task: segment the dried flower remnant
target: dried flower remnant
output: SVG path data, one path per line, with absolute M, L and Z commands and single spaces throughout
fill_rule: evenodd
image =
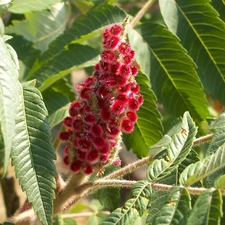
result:
M 65 147 L 65 152 L 64 163 L 75 173 L 82 173 L 85 175 L 91 175 L 95 170 L 100 171 L 104 171 L 104 166 L 110 164 L 119 165 L 121 161 L 117 158 L 118 150 L 120 149 L 121 133 L 131 133 L 137 120 L 137 116 L 136 112 L 143 102 L 143 97 L 140 93 L 140 86 L 135 82 L 135 77 L 138 71 L 138 66 L 135 60 L 135 53 L 124 39 L 126 24 L 121 25 L 115 24 L 103 31 L 103 39 L 102 43 L 104 48 L 100 56 L 100 60 L 95 66 L 92 76 L 88 77 L 85 81 L 77 86 L 77 90 L 79 97 L 76 101 L 72 102 L 69 109 L 69 116 L 64 119 L 63 123 L 66 128 L 59 136 L 61 141 L 65 141 L 69 144 Z

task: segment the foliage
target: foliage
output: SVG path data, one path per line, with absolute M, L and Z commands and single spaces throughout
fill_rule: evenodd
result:
M 225 115 L 224 110 L 225 98 L 225 3 L 220 0 L 150 0 L 146 1 L 110 0 L 72 0 L 68 1 L 38 0 L 0 0 L 0 175 L 2 180 L 7 178 L 9 163 L 13 165 L 14 171 L 22 189 L 26 194 L 27 200 L 15 216 L 9 215 L 7 222 L 0 221 L 4 224 L 36 224 L 38 219 L 43 225 L 58 224 L 79 224 L 72 218 L 80 215 L 89 217 L 88 224 L 116 225 L 133 224 L 154 224 L 158 225 L 181 224 L 225 224 L 225 191 L 225 144 Z M 133 132 L 122 137 L 126 149 L 133 152 L 138 157 L 136 161 L 123 167 L 109 166 L 104 171 L 100 167 L 98 173 L 90 177 L 75 173 L 68 181 L 64 182 L 57 170 L 55 165 L 62 163 L 57 132 L 62 132 L 61 122 L 68 114 L 69 105 L 76 97 L 76 92 L 71 81 L 71 74 L 83 69 L 90 76 L 102 50 L 101 42 L 103 29 L 114 23 L 122 24 L 128 14 L 131 20 L 126 26 L 126 38 L 135 53 L 135 58 L 140 70 L 135 78 L 140 87 L 140 91 L 145 100 L 138 112 L 138 118 Z M 145 180 L 133 181 L 122 178 L 144 165 L 148 165 Z M 130 189 L 130 196 L 121 203 L 120 187 Z M 94 199 L 89 204 L 77 203 L 78 200 L 92 194 Z M 8 193 L 4 188 L 3 192 L 4 198 Z M 9 200 L 5 205 L 12 204 Z M 66 214 L 60 212 L 67 210 Z

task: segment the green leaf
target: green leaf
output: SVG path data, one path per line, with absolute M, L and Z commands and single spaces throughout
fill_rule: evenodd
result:
M 224 153 L 225 155 L 224 146 L 220 146 L 217 151 L 211 155 L 210 155 L 202 160 L 190 165 L 181 173 L 179 181 L 181 185 L 189 186 L 197 182 L 206 178 L 212 174 L 225 167 L 225 158 Z
M 193 121 L 189 114 L 190 113 L 185 113 L 183 117 L 182 123 L 179 123 L 168 132 L 167 136 L 171 137 L 171 139 L 167 146 L 166 145 L 167 150 L 166 154 L 167 156 L 161 159 L 156 160 L 149 166 L 147 174 L 148 179 L 152 181 L 156 181 L 161 179 L 166 176 L 179 166 L 179 165 L 182 161 L 186 159 L 186 157 L 191 150 L 191 148 L 193 144 L 197 130 Z M 150 155 L 151 153 L 151 148 L 150 150 Z M 154 149 L 154 145 L 152 148 Z
M 28 68 L 31 68 L 34 62 L 40 54 L 40 51 L 36 49 L 33 47 L 33 43 L 28 41 L 24 37 L 19 35 L 13 34 L 13 38 L 9 40 L 9 42 L 8 43 L 14 48 L 18 55 L 18 59 L 22 61 Z
M 13 6 L 11 7 L 9 11 L 15 13 L 22 13 L 34 11 L 40 11 L 48 8 L 49 6 L 58 2 L 61 2 L 61 0 L 34 0 L 36 1 L 30 0 L 14 0 L 13 2 Z
M 63 121 L 64 118 L 69 115 L 68 111 L 69 107 L 69 105 L 65 105 L 67 106 L 62 107 L 54 112 L 55 113 L 51 113 L 48 118 L 48 122 L 51 129 L 52 128 L 59 124 L 59 123 Z
M 130 225 L 134 224 L 134 223 L 138 217 L 143 215 L 143 213 L 147 208 L 148 202 L 150 198 L 151 194 L 151 188 L 148 182 L 144 181 L 140 181 L 132 188 L 131 193 L 131 197 L 125 204 L 122 208 L 119 208 L 112 212 L 101 224 L 102 225 L 119 225 L 130 224 Z
M 191 225 L 195 224 L 202 225 L 216 225 L 220 224 L 220 219 L 222 216 L 222 199 L 221 194 L 219 190 L 212 191 L 210 190 L 206 190 L 199 196 L 192 210 L 187 222 L 187 225 Z
M 95 214 L 91 215 L 88 221 L 88 225 L 98 225 L 105 219 L 107 215 L 103 213 L 97 213 L 99 214 Z
M 8 167 L 8 163 L 10 156 L 11 148 L 15 130 L 15 120 L 17 115 L 17 111 L 19 107 L 19 99 L 22 94 L 20 87 L 20 83 L 18 81 L 18 62 L 16 54 L 13 48 L 9 45 L 5 43 L 5 39 L 6 40 L 10 38 L 7 36 L 0 37 L 0 120 L 1 130 L 4 142 L 4 167 L 3 176 L 6 172 Z
M 225 187 L 225 175 L 220 176 L 218 179 L 215 180 L 214 185 L 215 188 L 220 188 L 224 189 Z
M 105 188 L 98 191 L 97 190 L 96 196 L 99 200 L 101 204 L 105 206 L 109 211 L 113 211 L 116 207 L 117 208 L 120 201 L 120 189 L 111 187 L 109 188 Z
M 64 3 L 59 3 L 49 7 L 48 11 L 44 11 L 34 12 L 25 13 L 26 20 L 21 21 L 13 20 L 12 25 L 7 27 L 6 30 L 7 33 L 20 35 L 29 41 L 34 43 L 35 47 L 43 52 L 43 51 L 47 50 L 49 44 L 57 37 L 62 34 L 65 29 L 69 14 L 69 10 L 68 6 Z M 25 2 L 23 0 L 20 4 L 24 6 Z M 33 0 L 31 5 L 35 5 Z M 42 2 L 47 2 L 46 0 Z M 39 1 L 34 1 L 37 2 Z
M 0 0 L 0 14 L 3 14 L 4 13 L 13 5 L 12 0 Z
M 77 224 L 75 220 L 76 219 L 70 218 L 62 218 L 62 217 L 61 215 L 57 215 L 53 220 L 54 220 L 53 225 L 77 225 Z
M 73 24 L 71 28 L 67 30 L 54 41 L 50 44 L 49 48 L 43 55 L 41 59 L 43 61 L 49 60 L 64 51 L 71 42 L 76 43 L 81 43 L 88 39 L 101 29 L 110 24 L 122 22 L 126 16 L 125 12 L 119 8 L 115 6 L 105 4 L 100 7 L 96 7 L 91 10 L 84 16 L 79 17 Z
M 187 190 L 186 189 L 178 188 L 174 188 L 169 195 L 167 205 L 166 203 L 155 217 L 154 220 L 153 225 L 159 225 L 182 224 L 186 224 L 190 209 L 191 209 L 191 199 L 189 194 Z
M 210 129 L 214 130 L 218 130 L 219 129 L 225 128 L 225 111 L 223 111 L 215 121 L 210 125 Z
M 127 135 L 122 135 L 127 149 L 131 149 L 138 157 L 147 156 L 149 149 L 149 147 L 157 142 L 162 136 L 162 126 L 160 118 L 161 118 L 156 105 L 156 99 L 154 94 L 150 88 L 149 83 L 149 78 L 142 73 L 140 71 L 136 77 L 137 82 L 140 86 L 140 91 L 144 98 L 144 103 L 140 108 L 138 112 L 138 119 L 135 126 L 134 130 L 131 134 Z
M 189 111 L 192 117 L 195 121 L 200 122 L 208 116 L 207 102 L 202 86 L 195 70 L 196 67 L 193 61 L 188 55 L 185 49 L 179 44 L 179 40 L 169 31 L 163 26 L 159 24 L 154 24 L 147 22 L 149 23 L 144 23 L 137 27 L 137 29 L 147 43 L 151 53 L 150 58 L 151 62 L 150 71 L 150 79 L 152 86 L 152 88 L 160 102 L 162 102 L 167 111 L 171 114 L 181 116 L 185 111 Z
M 41 222 L 45 225 L 52 224 L 51 220 L 52 218 L 54 193 L 56 170 L 53 160 L 56 158 L 54 150 L 51 143 L 51 135 L 46 116 L 48 115 L 40 93 L 35 87 L 29 86 L 23 86 L 23 97 L 21 96 L 19 109 L 16 122 L 16 132 L 13 141 L 11 157 L 12 157 L 12 163 L 15 167 L 15 173 L 21 184 L 23 191 L 25 191 L 29 202 L 31 202 L 34 210 L 37 214 Z
M 53 89 L 49 88 L 42 93 L 44 101 L 45 104 L 48 111 L 49 116 L 53 113 L 65 106 L 67 106 L 69 102 L 69 99 L 62 94 L 62 93 L 54 91 Z
M 31 70 L 29 74 L 29 78 L 32 79 L 37 79 L 37 84 L 39 87 L 39 91 L 43 91 L 59 80 L 67 75 L 72 71 L 77 69 L 96 64 L 98 60 L 97 57 L 99 54 L 98 50 L 92 48 L 88 46 L 84 46 L 79 44 L 70 44 L 67 49 L 63 51 L 58 55 L 50 60 L 43 63 L 37 63 Z
M 181 40 L 181 44 L 186 48 L 190 55 L 198 66 L 197 71 L 200 78 L 207 92 L 211 94 L 213 98 L 219 100 L 223 105 L 225 102 L 225 67 L 224 62 L 225 58 L 225 54 L 224 50 L 225 46 L 225 25 L 222 20 L 219 19 L 219 15 L 211 5 L 209 4 L 210 0 L 193 1 L 185 1 L 181 0 L 175 1 L 171 0 L 166 2 L 168 4 L 163 4 L 164 1 L 161 0 L 163 7 L 160 8 L 165 21 L 170 30 L 176 34 Z M 171 17 L 176 19 L 176 26 L 172 25 Z M 168 5 L 173 5 L 174 9 L 169 11 Z

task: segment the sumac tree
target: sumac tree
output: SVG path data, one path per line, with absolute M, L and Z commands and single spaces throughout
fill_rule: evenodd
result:
M 0 0 L 0 166 L 1 184 L 7 218 L 1 221 L 5 224 L 77 224 L 76 219 L 77 215 L 89 216 L 89 224 L 113 225 L 136 224 L 147 224 L 164 225 L 175 224 L 200 225 L 225 224 L 225 190 L 225 115 L 223 110 L 225 103 L 225 8 L 223 0 L 181 0 L 115 1 L 76 0 L 72 1 L 42 0 L 33 1 L 29 0 Z M 9 163 L 11 163 L 22 189 L 26 194 L 27 200 L 19 207 L 13 180 L 7 176 Z M 138 157 L 134 162 L 120 167 L 119 151 L 122 144 Z M 73 89 L 70 79 L 70 74 L 79 69 L 84 69 L 89 76 Z M 127 175 L 147 164 L 146 179 L 138 180 L 125 179 Z M 68 179 L 62 178 L 55 162 L 63 164 L 70 172 Z M 127 188 L 130 194 L 120 206 L 120 188 Z M 77 201 L 90 195 L 94 199 L 87 205 L 79 205 Z M 91 210 L 86 214 L 81 213 L 83 208 Z M 63 148 L 64 157 L 60 157 L 59 151 Z

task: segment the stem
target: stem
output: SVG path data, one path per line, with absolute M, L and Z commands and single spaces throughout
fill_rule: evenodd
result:
M 145 157 L 131 164 L 129 164 L 126 166 L 108 175 L 103 178 L 105 180 L 109 179 L 113 179 L 124 176 L 125 175 L 130 173 L 134 170 L 140 167 L 145 165 L 154 160 L 154 159 L 148 156 L 146 157 Z
M 194 146 L 196 146 L 209 141 L 212 139 L 213 135 L 214 134 L 209 134 L 202 137 L 198 138 L 194 141 Z
M 136 15 L 130 24 L 132 28 L 136 25 L 141 18 L 152 5 L 154 4 L 155 0 L 148 0 L 146 3 Z

